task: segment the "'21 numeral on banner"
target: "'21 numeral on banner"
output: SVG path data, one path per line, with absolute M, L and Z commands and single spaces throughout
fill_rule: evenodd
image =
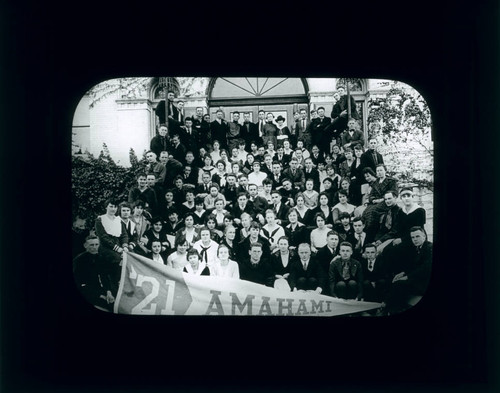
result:
M 144 291 L 144 283 L 147 286 L 151 286 L 151 292 L 141 301 L 131 309 L 131 314 L 146 315 L 153 315 L 157 314 L 157 303 L 153 301 L 158 297 L 160 289 L 160 283 L 156 278 L 142 275 L 137 273 L 131 265 L 130 268 L 129 278 L 136 281 L 136 287 L 141 287 Z M 167 296 L 166 294 L 165 308 L 160 310 L 160 315 L 174 315 L 173 302 L 175 285 L 175 281 L 165 279 Z

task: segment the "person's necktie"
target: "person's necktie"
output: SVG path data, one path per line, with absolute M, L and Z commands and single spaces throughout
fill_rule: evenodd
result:
M 127 231 L 131 236 L 131 223 L 129 219 L 127 226 Z
M 208 262 L 208 254 L 207 250 L 211 247 L 207 247 L 201 246 L 202 250 L 201 254 L 202 256 L 202 261 L 206 262 L 207 264 Z
M 303 267 L 304 267 L 304 271 L 307 271 L 307 262 L 304 262 Z
M 357 238 L 357 243 L 355 247 L 356 249 L 360 249 L 361 247 L 361 235 L 357 234 L 355 234 L 356 240 Z
M 392 227 L 392 212 L 393 211 L 389 210 L 386 217 L 385 225 L 388 230 L 390 230 Z
M 305 123 L 306 124 L 305 118 L 303 121 L 302 119 L 302 127 L 304 131 L 306 127 Z
M 368 269 L 371 271 L 373 270 L 373 261 L 369 261 Z
M 373 153 L 373 158 L 376 166 L 377 164 L 378 166 L 378 161 L 376 152 Z
M 343 265 L 342 276 L 344 280 L 348 280 L 350 277 L 349 267 L 350 267 L 348 263 L 346 262 L 345 261 Z

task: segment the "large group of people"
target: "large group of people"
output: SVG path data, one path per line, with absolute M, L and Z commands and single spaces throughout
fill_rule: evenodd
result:
M 168 92 L 166 101 L 161 101 L 156 110 L 160 124 L 156 136 L 152 138 L 143 171 L 137 175 L 137 184 L 129 190 L 128 200 L 109 199 L 103 207 L 106 212 L 98 217 L 91 233 L 85 230 L 85 221 L 76 216 L 73 227 L 75 279 L 87 299 L 98 307 L 110 310 L 118 289 L 123 253 L 133 252 L 189 274 L 230 277 L 290 291 L 313 291 L 338 298 L 380 302 L 379 314 L 392 314 L 407 309 L 415 297 L 422 296 L 429 282 L 433 248 L 425 233 L 426 211 L 414 201 L 413 187 L 406 187 L 387 175 L 384 158 L 377 150 L 377 138 L 369 137 L 365 144 L 353 98 L 349 104 L 344 88 L 340 88 L 330 117 L 325 117 L 325 108 L 319 107 L 308 115 L 305 109 L 296 112 L 290 126 L 284 126 L 286 119 L 261 110 L 256 123 L 250 122 L 250 113 L 233 112 L 231 121 L 224 120 L 224 111 L 219 109 L 214 120 L 199 107 L 193 117 L 184 117 L 184 103 Z

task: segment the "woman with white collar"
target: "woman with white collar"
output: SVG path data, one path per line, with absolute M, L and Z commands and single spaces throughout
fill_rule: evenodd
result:
M 183 272 L 200 276 L 210 276 L 210 270 L 205 262 L 200 261 L 200 256 L 197 250 L 191 248 L 187 253 L 188 264 L 185 265 Z
M 212 275 L 222 277 L 227 277 L 239 279 L 239 268 L 238 264 L 234 261 L 229 259 L 229 250 L 227 246 L 222 243 L 218 248 L 217 255 L 217 259 L 212 269 Z
M 128 235 L 125 225 L 120 217 L 116 216 L 119 202 L 111 198 L 105 202 L 106 214 L 97 217 L 95 224 L 95 231 L 100 241 L 100 252 L 103 256 L 110 264 L 110 271 L 112 284 L 116 286 L 115 291 L 117 288 L 117 284 L 120 278 L 121 269 L 120 265 L 122 258 L 123 252 L 128 252 Z
M 400 192 L 400 197 L 403 204 L 399 218 L 398 229 L 400 237 L 394 239 L 392 245 L 397 245 L 401 243 L 411 244 L 410 229 L 415 226 L 418 226 L 423 228 L 426 222 L 426 210 L 415 203 L 413 189 L 410 187 L 404 187 Z

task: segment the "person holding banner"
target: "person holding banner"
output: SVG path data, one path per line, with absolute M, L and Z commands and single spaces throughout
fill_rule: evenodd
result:
M 186 239 L 183 235 L 175 239 L 175 243 L 176 251 L 168 256 L 167 261 L 167 266 L 174 268 L 174 269 L 182 271 L 188 262 L 187 258 L 187 254 L 188 244 Z
M 121 264 L 123 252 L 128 252 L 128 236 L 126 227 L 121 218 L 116 215 L 119 203 L 115 199 L 111 198 L 105 202 L 106 210 L 106 214 L 97 217 L 95 224 L 95 232 L 100 241 L 101 247 L 101 252 L 104 259 L 109 263 L 110 269 L 110 279 L 116 293 L 121 273 Z
M 183 272 L 187 273 L 202 276 L 200 275 L 206 276 L 210 276 L 210 270 L 206 264 L 206 263 L 202 261 L 200 263 L 200 256 L 197 250 L 192 249 L 187 252 L 187 258 L 189 263 L 184 266 Z
M 240 277 L 238 264 L 234 261 L 229 259 L 229 249 L 226 245 L 222 244 L 218 247 L 217 254 L 217 258 L 212 268 L 212 275 L 220 277 L 226 277 L 239 279 Z

